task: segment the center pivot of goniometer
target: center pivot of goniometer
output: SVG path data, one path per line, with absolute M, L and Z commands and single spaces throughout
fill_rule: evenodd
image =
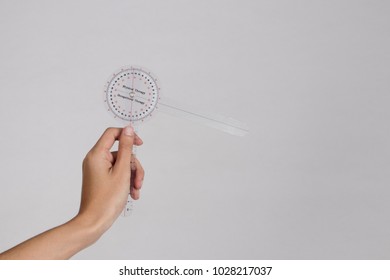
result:
M 134 98 L 135 94 L 135 92 L 133 91 L 131 92 L 130 93 L 130 98 Z

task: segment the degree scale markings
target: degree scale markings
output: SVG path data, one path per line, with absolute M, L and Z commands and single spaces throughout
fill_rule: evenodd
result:
M 159 100 L 159 87 L 155 78 L 148 72 L 140 68 L 130 67 L 113 74 L 107 85 L 105 100 L 109 111 L 114 114 L 114 118 L 119 118 L 125 121 L 133 122 L 143 121 L 150 116 L 155 109 Z
M 162 103 L 160 99 L 160 89 L 157 81 L 149 71 L 139 67 L 128 66 L 114 73 L 110 78 L 106 85 L 105 91 L 105 103 L 109 112 L 116 118 L 131 124 L 136 125 L 150 118 L 155 109 L 177 116 L 193 120 L 236 136 L 245 136 L 249 131 L 246 124 L 232 118 L 213 113 L 199 112 L 190 107 L 184 108 L 181 106 L 175 106 L 175 101 L 167 99 Z
M 143 68 L 129 66 L 121 69 L 113 74 L 106 83 L 104 91 L 104 101 L 107 107 L 108 112 L 112 114 L 115 118 L 126 122 L 126 125 L 132 124 L 136 132 L 139 124 L 152 116 L 152 112 L 156 109 L 160 98 L 160 89 L 157 83 L 157 79 L 154 78 L 151 73 Z M 130 195 L 132 186 L 130 186 L 128 200 L 123 212 L 123 216 L 127 216 L 131 214 L 133 207 L 133 202 Z M 131 170 L 135 169 L 134 160 L 136 153 L 136 146 L 134 146 L 132 151 Z
M 113 74 L 106 83 L 104 91 L 104 101 L 109 112 L 116 118 L 125 121 L 128 125 L 129 121 L 135 128 L 140 123 L 151 117 L 158 104 L 160 109 L 168 113 L 172 113 L 176 116 L 187 118 L 191 120 L 202 120 L 202 123 L 233 135 L 242 136 L 249 132 L 247 125 L 236 120 L 211 113 L 201 114 L 195 110 L 174 106 L 170 104 L 160 102 L 160 88 L 157 81 L 150 72 L 142 68 L 130 66 L 121 69 Z M 124 209 L 124 216 L 127 216 L 132 211 L 132 201 L 129 195 L 126 207 Z M 133 156 L 136 152 L 135 147 L 133 147 Z M 132 160 L 132 167 L 134 162 Z

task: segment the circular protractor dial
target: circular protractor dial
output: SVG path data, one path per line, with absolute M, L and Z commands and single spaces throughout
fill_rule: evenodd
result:
M 158 85 L 157 80 L 151 73 L 143 68 L 130 66 L 123 68 L 113 74 L 107 82 L 104 91 L 104 101 L 106 104 L 108 112 L 109 110 L 115 117 L 128 122 L 142 122 L 151 117 L 157 108 L 160 97 L 160 89 Z

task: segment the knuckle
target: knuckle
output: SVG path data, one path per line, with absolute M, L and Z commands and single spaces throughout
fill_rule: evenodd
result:
M 145 175 L 145 171 L 142 165 L 140 164 L 139 163 L 139 168 L 141 173 L 143 174 L 141 175 Z
M 138 171 L 137 177 L 139 181 L 140 179 L 140 181 L 144 180 L 145 174 L 145 172 L 141 167 Z
M 88 165 L 89 165 L 92 160 L 93 156 L 93 152 L 91 151 L 89 151 L 84 158 L 83 162 L 83 166 L 84 168 Z
M 121 150 L 125 150 L 125 149 L 127 150 L 128 149 L 130 153 L 131 149 L 130 151 L 130 143 L 126 143 L 125 141 L 119 141 L 118 145 L 118 149 Z
M 118 154 L 121 156 L 124 152 L 126 148 L 126 147 L 123 143 L 119 143 L 118 146 Z
M 104 134 L 107 134 L 116 129 L 113 127 L 109 127 L 105 129 Z

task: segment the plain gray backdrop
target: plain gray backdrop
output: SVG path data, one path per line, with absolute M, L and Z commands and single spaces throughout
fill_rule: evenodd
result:
M 141 199 L 136 205 L 132 218 L 119 218 L 113 227 L 95 244 L 77 255 L 73 259 L 386 259 L 390 256 L 389 190 L 390 180 L 390 134 L 389 130 L 390 76 L 390 1 L 248 1 L 99 0 L 81 1 L 30 1 L 0 0 L 0 7 L 0 156 L 0 224 L 0 252 L 42 231 L 66 221 L 78 212 L 81 187 L 81 162 L 106 127 L 120 125 L 105 112 L 102 100 L 103 85 L 110 74 L 121 66 L 134 64 L 147 67 L 159 77 L 163 94 L 173 100 L 189 104 L 195 108 L 236 118 L 248 124 L 251 132 L 245 137 L 237 137 L 182 119 L 160 113 L 138 131 L 145 143 L 138 153 L 147 173 Z

